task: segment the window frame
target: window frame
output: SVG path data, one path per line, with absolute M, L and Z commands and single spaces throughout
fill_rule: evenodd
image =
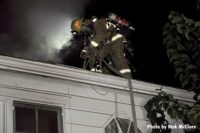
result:
M 30 109 L 34 109 L 34 110 L 36 114 L 36 133 L 38 133 L 38 110 L 53 111 L 57 113 L 57 119 L 58 133 L 63 133 L 63 124 L 62 111 L 62 107 L 50 105 L 43 104 L 37 103 L 26 102 L 18 101 L 13 101 L 13 133 L 16 133 L 16 114 L 15 107 L 22 107 Z

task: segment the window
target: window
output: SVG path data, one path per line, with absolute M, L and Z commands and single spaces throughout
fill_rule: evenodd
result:
M 117 117 L 114 116 L 110 123 L 105 127 L 105 133 L 134 133 L 133 126 L 133 124 L 131 120 L 130 119 L 126 119 Z M 141 133 L 141 132 L 138 128 L 138 132 Z
M 61 108 L 57 107 L 40 105 L 36 104 L 25 103 L 19 102 L 14 102 L 14 133 L 62 133 L 61 116 Z

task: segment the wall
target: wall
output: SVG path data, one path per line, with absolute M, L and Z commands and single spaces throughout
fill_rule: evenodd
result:
M 63 107 L 63 117 L 64 133 L 78 133 L 82 132 L 93 133 L 103 133 L 105 126 L 109 123 L 113 116 L 119 116 L 119 117 L 131 119 L 131 108 L 127 83 L 127 80 L 122 78 L 85 71 L 80 69 L 63 66 L 54 65 L 18 59 L 2 56 L 0 56 L 0 133 L 13 133 L 13 100 L 51 105 Z M 156 94 L 155 89 L 159 89 L 161 87 L 168 92 L 174 94 L 176 98 L 184 102 L 192 103 L 192 93 L 174 88 L 132 80 L 132 83 L 134 91 L 134 96 L 138 128 L 145 133 L 149 133 L 151 129 L 147 129 L 147 125 L 150 124 L 148 119 L 146 117 L 146 113 L 143 107 L 146 102 L 153 96 Z M 172 132 L 182 132 L 180 129 Z M 174 121 L 170 122 L 174 124 Z

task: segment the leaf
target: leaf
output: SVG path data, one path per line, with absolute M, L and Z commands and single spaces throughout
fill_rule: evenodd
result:
M 194 115 L 194 120 L 197 124 L 197 120 L 198 122 L 200 119 L 200 112 Z
M 184 117 L 183 112 L 179 111 L 177 114 L 177 116 L 179 119 L 183 119 Z
M 168 34 L 170 33 L 168 33 L 163 36 L 164 38 L 163 43 L 166 44 L 171 40 L 174 39 L 169 35 Z
M 193 52 L 193 55 L 194 59 L 198 60 L 200 57 L 199 58 L 200 54 L 200 52 L 197 48 L 196 51 Z
M 190 24 L 194 23 L 194 20 L 190 19 L 187 19 L 185 20 L 186 24 L 190 25 Z
M 184 46 L 182 45 L 177 45 L 177 50 L 180 51 L 185 51 L 186 50 Z
M 179 54 L 176 54 L 172 55 L 170 59 L 170 63 L 174 63 L 173 62 L 181 57 Z
M 200 27 L 200 21 L 196 21 L 198 22 L 195 22 L 195 25 L 196 27 Z
M 166 111 L 169 107 L 169 103 L 168 102 L 164 102 L 163 105 L 164 110 Z
M 182 58 L 186 60 L 187 59 L 189 59 L 188 55 L 184 54 L 183 54 L 179 56 L 181 57 L 179 58 Z
M 184 62 L 180 60 L 176 60 L 176 62 L 175 60 L 173 64 L 174 64 L 175 71 L 178 72 L 180 71 L 178 70 L 175 69 L 179 69 L 179 68 L 183 70 L 185 70 L 182 68 L 186 65 L 185 64 Z
M 200 105 L 198 104 L 194 105 L 192 108 L 192 110 L 197 111 L 199 111 L 200 113 Z
M 173 49 L 168 49 L 167 52 L 167 54 L 169 57 L 173 55 L 174 51 Z
M 190 75 L 192 79 L 199 79 L 199 76 L 195 73 Z
M 169 101 L 173 101 L 173 95 L 172 94 L 168 94 L 167 97 L 167 98 Z
M 162 109 L 160 105 L 158 105 L 160 104 L 156 105 L 156 110 L 158 111 L 162 111 Z
M 151 111 L 153 106 L 153 102 L 151 98 L 144 106 L 144 107 L 147 112 Z
M 175 70 L 177 74 L 178 72 L 178 74 L 184 71 L 182 67 L 177 67 Z M 179 65 L 178 63 L 177 65 Z M 175 63 L 174 62 L 174 64 L 175 64 Z
M 182 82 L 182 85 L 181 83 L 182 88 L 184 88 L 188 85 L 189 81 L 190 80 L 186 79 Z
M 181 109 L 182 108 L 183 110 L 187 110 L 189 106 L 187 104 L 179 103 Z
M 173 17 L 174 12 L 171 11 L 169 15 L 168 14 L 168 18 L 170 21 Z
M 175 110 L 171 108 L 169 108 L 167 112 L 169 116 L 173 119 L 176 119 L 177 118 L 177 114 Z
M 181 82 L 182 82 L 184 78 L 184 74 L 182 72 L 179 76 L 180 83 Z
M 150 120 L 152 124 L 156 123 L 156 111 L 154 110 L 153 109 L 150 113 L 149 111 L 147 116 Z
M 191 70 L 196 69 L 194 70 L 198 69 L 193 65 L 189 64 L 191 65 L 188 65 L 186 69 L 189 70 Z
M 188 119 L 192 119 L 196 113 L 196 111 L 189 111 L 187 114 Z
M 176 78 L 178 78 L 180 75 L 181 74 L 185 71 L 178 71 L 180 72 L 176 72 L 175 77 Z
M 189 33 L 187 32 L 185 32 L 185 36 L 187 40 L 191 40 L 189 38 Z
M 199 116 L 197 114 L 197 111 L 190 110 L 192 111 L 188 112 L 187 117 L 192 124 L 195 124 L 196 122 L 196 120 Z M 195 117 L 196 114 L 198 116 Z
M 178 33 L 182 34 L 183 33 L 182 29 L 182 25 L 178 24 L 177 25 L 177 29 Z
M 172 22 L 173 23 L 175 24 L 176 23 L 180 22 L 182 19 L 181 18 L 176 16 L 177 17 L 173 17 Z
M 164 95 L 165 97 L 166 93 L 165 91 L 162 91 L 158 92 L 158 95 L 163 97 Z

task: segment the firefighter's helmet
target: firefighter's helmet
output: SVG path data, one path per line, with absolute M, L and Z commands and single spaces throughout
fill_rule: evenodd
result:
M 82 19 L 74 19 L 71 24 L 71 28 L 72 32 L 80 32 L 81 27 L 82 23 Z

